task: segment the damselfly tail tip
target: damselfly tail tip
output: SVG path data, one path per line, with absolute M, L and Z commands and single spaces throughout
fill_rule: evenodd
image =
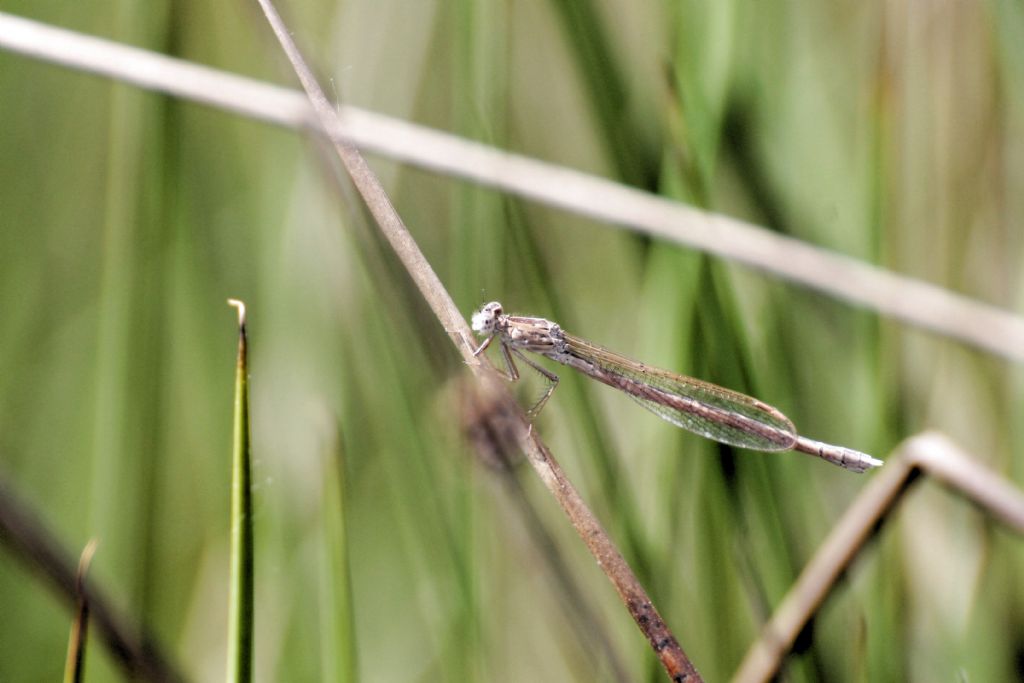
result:
M 882 466 L 884 462 L 869 455 L 852 449 L 844 448 L 840 448 L 841 453 L 841 458 L 837 464 L 846 469 L 858 473 L 862 473 L 868 470 Z
M 792 449 L 816 456 L 852 472 L 861 473 L 870 469 L 882 466 L 884 462 L 869 455 L 849 448 L 828 444 L 801 436 L 798 436 Z
M 867 465 L 867 469 L 875 468 L 880 467 L 884 465 L 884 461 L 872 457 L 865 454 L 864 453 Z

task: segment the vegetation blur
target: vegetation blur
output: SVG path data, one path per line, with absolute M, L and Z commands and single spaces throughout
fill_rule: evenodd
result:
M 665 674 L 590 555 L 528 467 L 494 468 L 480 439 L 465 439 L 465 366 L 335 166 L 308 136 L 0 51 L 0 474 L 53 528 L 73 556 L 94 536 L 99 542 L 90 573 L 123 612 L 148 625 L 192 681 L 223 680 L 227 647 L 231 452 L 236 323 L 228 296 L 247 303 L 255 521 L 255 676 L 258 681 L 525 681 L 662 680 Z M 1024 10 L 1018 3 L 816 3 L 347 0 L 279 4 L 297 40 L 337 100 L 612 179 L 751 222 L 1011 310 L 1022 309 L 1024 250 Z M 806 435 L 885 458 L 902 439 L 926 429 L 940 429 L 994 470 L 1023 485 L 1022 372 L 1013 363 L 695 251 L 371 156 L 398 211 L 464 313 L 496 298 L 511 312 L 549 317 L 570 331 L 630 356 L 751 394 L 782 409 Z M 835 521 L 869 480 L 800 454 L 737 451 L 677 430 L 606 387 L 556 367 L 563 381 L 535 424 L 637 573 L 694 663 L 708 680 L 726 679 Z M 785 680 L 1010 680 L 1024 669 L 1024 543 L 957 496 L 926 480 L 897 508 L 827 601 L 785 664 Z M 255 3 L 7 1 L 3 11 L 292 87 L 296 82 Z M 0 555 L 0 681 L 56 680 L 61 674 L 71 615 L 34 573 L 6 552 Z M 99 638 L 90 638 L 85 681 L 122 679 Z M 545 386 L 528 375 L 518 390 L 527 406 Z

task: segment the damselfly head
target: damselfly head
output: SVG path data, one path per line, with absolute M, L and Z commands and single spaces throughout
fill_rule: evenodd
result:
M 502 305 L 496 300 L 485 305 L 479 310 L 474 313 L 471 320 L 471 324 L 473 331 L 481 335 L 489 335 L 494 334 L 496 322 L 503 312 Z

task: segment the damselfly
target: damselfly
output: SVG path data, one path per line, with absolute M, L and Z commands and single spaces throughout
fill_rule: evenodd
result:
M 798 435 L 792 422 L 777 409 L 749 396 L 706 382 L 648 366 L 605 349 L 563 331 L 558 324 L 543 318 L 505 315 L 499 302 L 489 302 L 472 316 L 472 329 L 485 338 L 473 355 L 478 355 L 486 350 L 495 338 L 499 340 L 509 379 L 517 380 L 519 375 L 513 356 L 518 358 L 550 380 L 547 391 L 529 412 L 535 416 L 551 396 L 559 377 L 527 357 L 525 351 L 545 356 L 626 393 L 644 407 L 671 423 L 705 437 L 730 445 L 761 451 L 795 450 L 813 455 L 852 471 L 859 472 L 882 465 L 881 461 L 861 452 L 817 441 Z

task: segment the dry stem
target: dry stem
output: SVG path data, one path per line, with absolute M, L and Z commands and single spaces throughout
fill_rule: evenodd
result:
M 720 256 L 876 312 L 1013 360 L 1024 361 L 1024 318 L 941 287 L 845 256 L 725 215 L 708 212 L 597 177 L 356 108 L 342 106 L 340 115 L 315 123 L 305 98 L 295 91 L 216 70 L 196 64 L 0 13 L 0 47 L 41 59 L 108 76 L 281 125 L 329 130 L 333 139 L 421 167 L 467 179 L 489 187 Z
M 1024 535 L 1024 493 L 1002 478 L 983 467 L 942 434 L 925 433 L 906 440 L 886 464 L 862 491 L 814 555 L 761 632 L 760 636 L 748 651 L 734 678 L 742 682 L 765 681 L 774 676 L 797 637 L 868 540 L 890 513 L 920 473 L 935 477 L 953 492 L 964 496 L 1017 532 Z
M 175 682 L 184 680 L 155 640 L 141 626 L 134 624 L 118 613 L 91 579 L 87 579 L 80 574 L 79 568 L 34 511 L 23 502 L 16 499 L 12 490 L 0 479 L 0 541 L 12 554 L 26 563 L 32 571 L 46 578 L 52 588 L 71 610 L 78 611 L 80 601 L 87 602 L 91 623 L 128 679 Z
M 357 149 L 338 134 L 338 115 L 327 99 L 270 0 L 258 0 L 309 97 L 322 129 L 333 143 L 341 161 L 378 225 L 466 362 L 486 382 L 498 385 L 491 388 L 509 405 L 514 405 L 514 399 L 496 377 L 495 371 L 473 356 L 472 335 L 463 317 L 397 214 L 379 181 Z M 529 460 L 545 484 L 559 502 L 588 547 L 619 593 L 636 622 L 655 650 L 673 681 L 701 681 L 695 669 L 663 621 L 630 568 L 535 432 L 529 426 L 521 411 L 517 410 L 519 416 L 518 439 Z

